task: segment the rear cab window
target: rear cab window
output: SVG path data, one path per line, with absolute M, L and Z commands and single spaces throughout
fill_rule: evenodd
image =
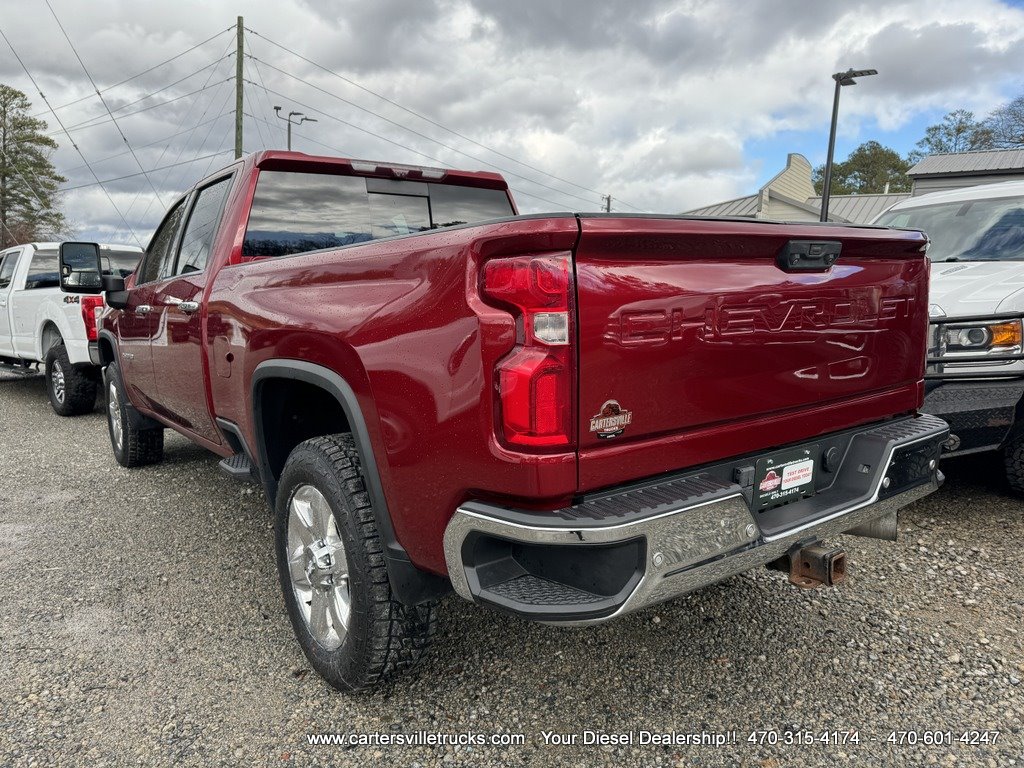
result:
M 383 238 L 417 233 L 443 227 L 512 216 L 514 212 L 506 190 L 460 186 L 448 184 L 302 172 L 261 170 L 251 206 L 242 252 L 245 258 L 273 257 L 356 244 Z

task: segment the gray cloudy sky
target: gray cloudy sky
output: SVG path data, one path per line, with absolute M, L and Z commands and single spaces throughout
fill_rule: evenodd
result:
M 505 172 L 523 211 L 598 209 L 601 194 L 611 193 L 615 210 L 679 211 L 749 193 L 784 165 L 786 152 L 801 151 L 816 165 L 824 160 L 832 93 L 831 72 L 849 67 L 876 67 L 882 74 L 843 92 L 838 157 L 871 138 L 905 152 L 946 111 L 964 106 L 982 114 L 1024 90 L 1024 9 L 1009 0 L 909 0 L 905 2 L 835 2 L 819 0 L 632 0 L 624 3 L 575 0 L 321 0 L 128 2 L 124 0 L 50 1 L 101 90 L 143 71 L 230 27 L 239 13 L 256 35 L 247 35 L 246 78 L 270 90 L 246 84 L 245 150 L 284 146 L 283 122 L 274 119 L 274 103 L 318 118 L 296 129 L 295 148 L 303 151 Z M 195 50 L 103 94 L 145 169 L 181 164 L 149 174 L 160 200 L 143 175 L 109 182 L 105 188 L 143 242 L 175 195 L 232 157 L 233 35 L 227 32 Z M 62 108 L 92 91 L 44 0 L 0 0 L 0 25 L 101 180 L 140 172 L 96 95 Z M 131 236 L 100 186 L 69 190 L 63 199 L 69 216 L 81 237 L 130 242 Z M 24 90 L 61 145 L 53 160 L 72 188 L 95 181 L 6 46 L 0 42 L 0 80 Z M 268 42 L 276 42 L 395 102 L 387 103 Z M 397 103 L 463 135 L 456 135 L 400 109 Z

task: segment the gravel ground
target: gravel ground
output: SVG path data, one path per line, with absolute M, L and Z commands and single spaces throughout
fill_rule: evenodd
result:
M 899 545 L 847 537 L 851 579 L 839 588 L 806 592 L 790 587 L 778 573 L 754 572 L 603 627 L 573 631 L 532 625 L 449 598 L 444 602 L 437 646 L 419 671 L 373 693 L 349 697 L 334 692 L 310 672 L 290 630 L 274 571 L 270 519 L 261 495 L 218 474 L 215 458 L 169 432 L 164 464 L 130 472 L 113 462 L 101 409 L 85 417 L 63 420 L 52 413 L 39 378 L 0 380 L 0 766 L 245 765 L 753 765 L 762 766 L 855 764 L 1024 765 L 1024 594 L 1019 581 L 1024 503 L 1007 495 L 992 457 L 946 463 L 947 487 L 903 513 Z M 419 732 L 525 735 L 523 746 L 428 747 L 308 745 L 307 734 L 351 732 L 396 734 Z M 587 731 L 641 735 L 641 731 L 723 734 L 725 745 L 587 745 Z M 1000 732 L 996 744 L 929 743 L 942 730 Z M 797 744 L 803 732 L 856 732 L 861 742 Z M 577 737 L 574 745 L 546 746 L 544 731 Z

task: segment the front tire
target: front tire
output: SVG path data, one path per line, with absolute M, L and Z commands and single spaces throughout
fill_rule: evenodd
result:
M 52 408 L 60 416 L 76 416 L 91 412 L 95 406 L 97 387 L 95 378 L 86 371 L 72 366 L 64 342 L 59 340 L 48 349 L 45 359 L 45 370 L 47 391 Z
M 1006 477 L 1011 490 L 1017 494 L 1024 495 L 1024 434 L 1012 438 L 1002 449 Z
M 129 468 L 156 463 L 163 459 L 164 431 L 162 427 L 152 427 L 142 428 L 135 425 L 129 411 L 130 405 L 125 391 L 122 377 L 117 363 L 112 363 L 107 367 L 106 388 L 106 411 L 109 434 L 114 455 L 120 465 Z
M 361 471 L 360 457 L 350 434 L 340 434 L 309 439 L 292 450 L 282 473 L 276 503 L 275 535 L 279 575 L 286 605 L 298 642 L 313 668 L 334 688 L 350 692 L 377 686 L 389 677 L 420 662 L 436 630 L 436 608 L 434 602 L 408 608 L 393 597 L 385 563 L 382 542 Z

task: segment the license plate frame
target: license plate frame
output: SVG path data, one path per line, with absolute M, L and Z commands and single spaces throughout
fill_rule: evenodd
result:
M 815 492 L 815 483 L 819 467 L 818 457 L 820 453 L 818 443 L 790 449 L 766 455 L 756 460 L 753 489 L 753 507 L 756 512 L 762 512 L 789 503 L 813 496 Z

